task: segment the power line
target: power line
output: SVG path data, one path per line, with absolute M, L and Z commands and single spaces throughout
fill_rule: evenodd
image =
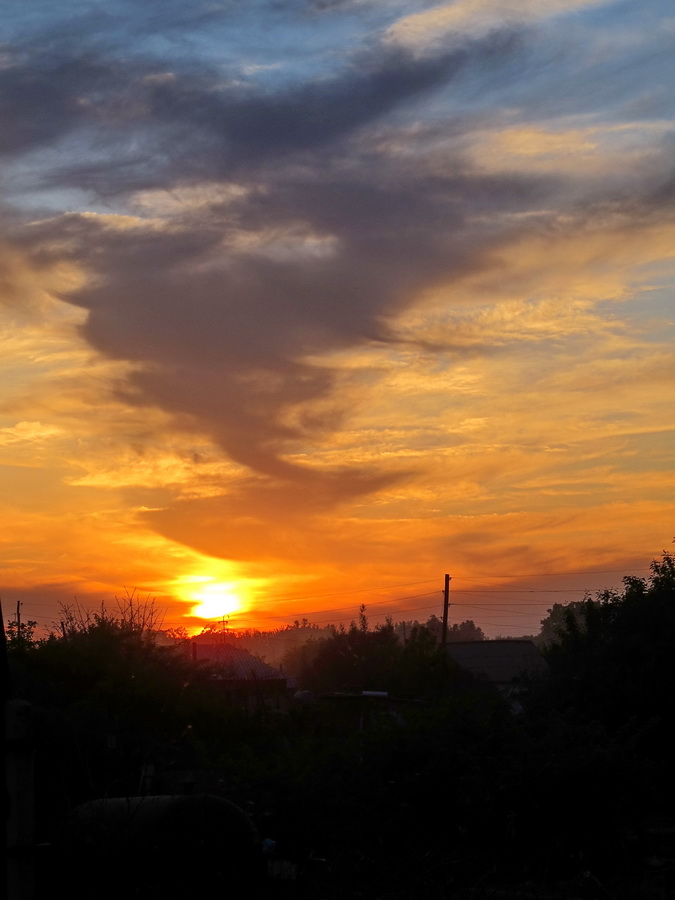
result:
M 347 610 L 353 610 L 352 606 L 337 608 L 329 610 L 320 610 L 288 613 L 288 614 L 256 616 L 257 620 L 282 619 L 303 616 L 315 615 L 317 613 L 322 614 L 326 613 L 341 612 Z M 410 599 L 427 596 L 432 592 L 428 591 L 420 594 L 412 595 L 373 602 L 367 608 L 380 605 L 390 605 L 394 603 Z
M 460 578 L 478 580 L 485 578 L 519 578 L 542 577 L 562 577 L 572 575 L 607 574 L 617 574 L 626 573 L 624 568 L 619 570 L 587 570 L 560 572 L 544 573 L 509 574 L 497 575 L 463 575 L 453 576 L 453 578 Z M 650 572 L 650 567 L 643 567 L 632 570 L 639 572 Z
M 486 610 L 490 612 L 502 613 L 511 616 L 528 617 L 532 617 L 541 613 L 541 606 L 538 611 L 535 607 L 522 612 L 515 610 L 509 607 L 499 606 L 486 606 L 474 604 L 454 604 L 454 608 L 461 611 L 474 610 Z
M 476 580 L 503 578 L 561 577 L 582 575 L 605 574 L 620 574 L 625 573 L 625 569 L 617 570 L 583 570 L 560 572 L 510 573 L 502 574 L 462 575 L 453 575 L 453 579 Z M 394 588 L 419 584 L 432 583 L 438 579 L 432 578 L 423 580 L 376 586 L 325 593 L 296 596 L 284 596 L 271 598 L 273 602 L 288 602 L 338 596 L 387 590 Z M 531 592 L 536 593 L 573 591 L 581 589 L 551 589 L 513 588 L 489 589 L 484 590 L 491 592 L 504 591 L 515 591 L 521 593 Z M 635 572 L 648 572 L 652 570 L 648 567 L 634 569 Z M 32 606 L 43 606 L 48 605 L 37 601 L 25 601 L 30 602 Z M 452 593 L 469 592 L 470 588 L 465 589 L 455 588 Z
M 535 594 L 560 593 L 577 593 L 584 592 L 586 589 L 578 588 L 556 589 L 519 589 L 515 588 L 493 589 L 488 588 L 484 589 L 460 589 L 453 590 L 453 595 L 459 593 L 474 593 L 478 594 L 497 593 L 507 593 L 524 594 L 531 593 Z
M 624 574 L 626 570 L 581 570 L 577 571 L 555 572 L 515 573 L 496 575 L 456 575 L 452 579 L 479 581 L 498 578 L 538 578 L 598 575 Z M 297 597 L 288 596 L 272 598 L 272 603 L 291 602 L 385 591 L 398 587 L 421 584 L 431 584 L 437 578 L 380 586 L 346 590 L 322 594 L 314 594 Z M 518 596 L 525 594 L 584 594 L 588 592 L 579 588 L 552 589 L 510 588 L 455 588 L 452 594 L 474 594 L 478 597 L 494 594 L 508 594 Z M 349 606 L 327 610 L 317 610 L 255 617 L 257 621 L 283 620 L 320 614 L 344 612 L 353 608 Z M 393 605 L 409 599 L 431 595 L 436 592 L 431 590 L 420 594 L 389 598 L 369 603 L 368 608 L 383 605 Z M 406 612 L 420 612 L 437 608 L 437 605 L 394 610 L 397 615 Z M 454 608 L 498 610 L 496 606 L 482 607 L 477 605 L 453 603 Z M 52 607 L 47 602 L 25 600 L 31 608 L 43 609 Z M 538 606 L 544 603 L 533 599 L 513 603 L 512 606 Z M 512 615 L 524 616 L 528 614 L 511 611 L 501 608 Z M 652 570 L 646 567 L 632 570 L 636 572 L 648 572 Z M 33 613 L 41 618 L 46 618 L 46 614 Z M 322 618 L 318 623 L 331 621 Z M 337 621 L 348 621 L 345 617 Z M 488 625 L 495 625 L 495 623 L 482 623 Z M 437 593 L 442 594 L 440 587 Z
M 271 602 L 287 602 L 316 599 L 324 597 L 330 597 L 341 596 L 360 593 L 365 593 L 386 590 L 399 587 L 435 582 L 437 578 L 418 581 L 408 582 L 391 585 L 348 590 L 324 594 L 318 594 L 306 595 L 298 597 L 277 597 L 271 598 Z

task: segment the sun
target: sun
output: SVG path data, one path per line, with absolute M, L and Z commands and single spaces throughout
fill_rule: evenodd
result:
M 206 619 L 221 618 L 239 610 L 242 606 L 242 602 L 235 589 L 235 584 L 216 581 L 206 576 L 201 576 L 199 580 L 199 587 L 190 591 L 188 599 L 194 603 L 191 611 L 191 615 Z

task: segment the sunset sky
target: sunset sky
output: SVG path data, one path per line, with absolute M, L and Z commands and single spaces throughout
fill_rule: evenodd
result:
M 62 601 L 92 607 L 134 589 L 166 610 L 164 625 L 195 627 L 194 605 L 239 627 L 273 628 L 297 618 L 348 623 L 364 602 L 372 621 L 440 615 L 444 572 L 453 575 L 451 622 L 471 618 L 492 636 L 535 632 L 547 607 L 645 573 L 674 537 L 675 327 L 675 11 L 671 0 L 458 0 L 441 4 L 400 0 L 196 0 L 6 0 L 0 30 L 0 149 L 2 160 L 0 419 L 2 610 L 50 626 Z

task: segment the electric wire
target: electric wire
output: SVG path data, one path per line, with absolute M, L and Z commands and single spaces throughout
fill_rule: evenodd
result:
M 493 594 L 510 594 L 519 597 L 525 594 L 577 594 L 588 595 L 588 591 L 580 588 L 560 588 L 556 589 L 540 588 L 461 588 L 452 585 L 452 596 L 459 594 L 474 594 L 478 597 Z M 497 575 L 460 575 L 452 577 L 453 582 L 458 580 L 477 581 L 499 578 L 538 578 L 622 574 L 626 570 L 581 570 L 564 572 L 513 573 Z M 310 594 L 297 597 L 285 596 L 271 598 L 271 603 L 291 602 L 378 592 L 400 587 L 432 583 L 438 579 L 433 578 L 390 585 L 346 590 L 320 594 Z M 313 610 L 273 615 L 256 616 L 256 621 L 276 621 L 343 612 L 352 609 L 351 605 L 327 610 Z M 369 610 L 375 606 L 391 606 L 410 599 L 443 593 L 442 589 L 417 594 L 372 601 L 367 605 Z M 451 606 L 457 609 L 474 609 L 492 612 L 507 612 L 512 616 L 525 616 L 529 615 L 493 605 L 487 606 L 451 602 Z M 27 620 L 32 614 L 46 619 L 44 614 L 32 612 L 36 609 L 52 608 L 51 604 L 38 601 L 21 601 L 22 606 L 29 606 L 30 612 L 23 613 Z M 545 600 L 515 600 L 509 606 L 544 606 Z M 438 603 L 434 605 L 395 610 L 396 615 L 408 612 L 420 612 L 438 608 Z M 516 625 L 502 625 L 481 621 L 480 624 L 498 627 L 520 627 Z M 330 619 L 315 620 L 315 624 L 330 623 Z M 651 571 L 647 567 L 632 570 L 642 573 Z M 349 621 L 350 616 L 335 621 Z

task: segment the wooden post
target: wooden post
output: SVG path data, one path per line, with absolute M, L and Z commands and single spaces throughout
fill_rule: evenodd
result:
M 451 578 L 449 574 L 445 574 L 444 589 L 444 596 L 443 619 L 442 627 L 441 646 L 444 651 L 447 643 L 448 616 L 449 608 L 449 585 Z

